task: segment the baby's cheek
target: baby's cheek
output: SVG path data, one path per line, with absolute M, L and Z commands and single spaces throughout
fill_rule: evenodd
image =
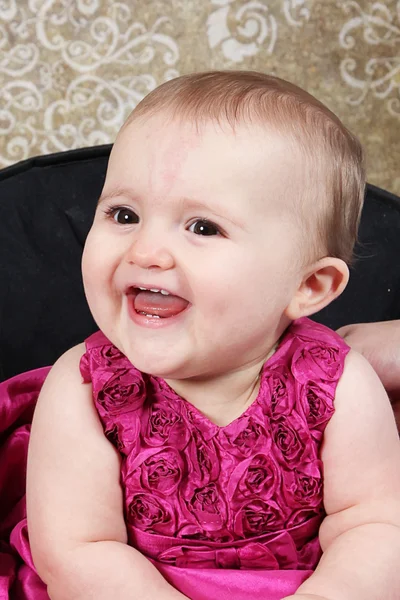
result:
M 93 299 L 97 291 L 103 287 L 105 271 L 103 262 L 100 254 L 95 252 L 93 248 L 89 245 L 85 247 L 82 259 L 82 275 L 83 283 L 86 295 L 89 302 Z
M 105 242 L 95 231 L 91 230 L 86 240 L 82 258 L 82 273 L 84 278 L 89 280 L 99 276 L 101 270 L 106 268 L 107 260 L 106 262 Z

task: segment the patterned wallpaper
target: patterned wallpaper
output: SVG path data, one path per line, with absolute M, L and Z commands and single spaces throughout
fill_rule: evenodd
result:
M 361 139 L 367 151 L 369 181 L 400 194 L 400 0 L 332 0 L 0 0 L 0 167 L 6 166 L 30 156 L 111 142 L 128 114 L 141 98 L 158 84 L 183 73 L 214 68 L 255 69 L 275 74 L 299 84 L 327 104 Z

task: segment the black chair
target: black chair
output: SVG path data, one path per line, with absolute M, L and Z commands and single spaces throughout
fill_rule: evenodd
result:
M 84 297 L 80 271 L 82 249 L 104 181 L 110 146 L 102 146 L 30 159 L 0 171 L 0 381 L 18 373 L 53 363 L 66 349 L 79 342 L 96 330 Z M 343 324 L 400 318 L 400 199 L 389 193 L 369 185 L 360 231 L 361 244 L 356 251 L 358 259 L 352 271 L 350 282 L 342 297 L 313 318 L 335 329 Z

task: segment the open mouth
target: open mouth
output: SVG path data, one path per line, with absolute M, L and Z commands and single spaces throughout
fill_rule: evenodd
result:
M 176 316 L 185 310 L 188 306 L 189 302 L 183 298 L 172 294 L 165 290 L 159 289 L 147 289 L 132 286 L 128 289 L 127 293 L 131 306 L 136 313 L 154 319 L 167 319 Z

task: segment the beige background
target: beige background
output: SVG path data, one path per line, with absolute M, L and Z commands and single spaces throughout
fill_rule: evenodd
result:
M 0 0 L 0 168 L 31 156 L 113 141 L 119 128 L 130 111 L 145 94 L 166 79 L 191 71 L 218 68 L 254 69 L 276 74 L 302 86 L 326 103 L 361 139 L 368 153 L 368 181 L 400 194 L 400 1 L 267 0 Z

